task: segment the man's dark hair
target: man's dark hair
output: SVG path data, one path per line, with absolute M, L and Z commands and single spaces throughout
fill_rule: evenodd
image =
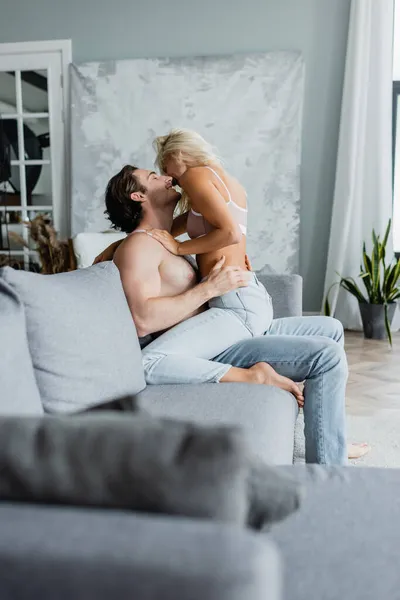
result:
M 142 203 L 131 199 L 131 193 L 146 193 L 146 188 L 142 185 L 134 174 L 138 168 L 131 165 L 125 165 L 120 172 L 113 176 L 108 183 L 105 194 L 105 200 L 106 208 L 105 213 L 111 222 L 114 229 L 118 229 L 127 233 L 131 233 L 139 225 L 143 215 Z

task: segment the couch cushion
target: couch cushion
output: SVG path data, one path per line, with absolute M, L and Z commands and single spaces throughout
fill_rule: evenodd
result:
M 78 268 L 86 268 L 92 265 L 94 260 L 103 250 L 116 241 L 123 240 L 126 236 L 126 234 L 122 232 L 117 232 L 94 233 L 80 233 L 75 236 L 72 241 L 74 252 L 76 259 Z
M 142 411 L 129 415 L 101 412 L 67 417 L 27 418 L 0 418 L 0 498 L 5 499 L 131 509 L 139 511 L 174 514 L 207 518 L 244 525 L 247 517 L 247 490 L 248 452 L 240 430 L 226 427 L 207 427 L 176 421 L 157 419 Z
M 2 277 L 15 289 L 25 306 L 28 340 L 37 382 L 45 410 L 54 413 L 74 412 L 139 391 L 145 386 L 140 349 L 135 328 L 123 291 L 118 270 L 111 261 L 82 270 L 54 275 L 42 275 L 5 268 Z
M 293 464 L 294 429 L 298 411 L 296 401 L 292 395 L 280 389 L 270 386 L 233 383 L 212 384 L 147 386 L 138 396 L 139 403 L 153 414 L 208 424 L 230 424 L 242 426 L 251 450 L 262 459 L 273 464 Z
M 123 416 L 113 413 L 96 413 L 67 417 L 28 418 L 0 418 L 0 499 L 120 508 L 206 518 L 259 528 L 282 519 L 298 508 L 301 496 L 298 483 L 275 468 L 261 463 L 251 455 L 243 435 L 238 428 L 224 427 L 207 427 L 184 422 L 155 418 L 143 412 Z
M 279 274 L 269 273 L 264 270 L 257 272 L 257 276 L 266 288 L 272 298 L 274 313 L 274 319 L 279 318 L 295 316 L 302 316 L 302 307 L 303 281 L 301 276 L 294 274 Z
M 43 413 L 43 409 L 33 370 L 31 358 L 29 353 L 25 322 L 24 307 L 15 291 L 0 275 L 0 336 L 1 344 L 0 373 L 0 415 L 39 415 Z
M 281 600 L 282 567 L 274 547 L 262 536 L 231 526 L 199 520 L 171 517 L 143 515 L 97 509 L 85 509 L 16 504 L 12 505 L 2 502 L 0 506 L 0 575 L 2 600 L 109 600 L 113 598 L 122 600 Z
M 325 467 L 317 465 L 282 468 L 305 486 L 306 494 L 302 507 L 285 521 L 273 527 L 271 534 L 281 551 L 286 571 L 284 597 L 293 600 L 323 599 L 328 600 L 393 600 L 400 597 L 400 573 L 398 556 L 400 535 L 400 469 Z

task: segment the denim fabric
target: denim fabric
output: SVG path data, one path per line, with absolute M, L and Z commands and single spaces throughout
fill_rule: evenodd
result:
M 142 351 L 143 364 L 146 382 L 150 384 L 164 384 L 218 382 L 229 369 L 226 365 L 219 365 L 210 359 L 239 341 L 248 339 L 257 334 L 261 334 L 271 325 L 273 313 L 271 297 L 253 273 L 248 286 L 213 300 L 210 309 L 180 323 L 163 334 L 145 347 Z
M 232 311 L 244 324 L 253 336 L 263 335 L 271 325 L 273 317 L 273 310 L 271 298 L 262 283 L 257 279 L 256 275 L 252 273 L 252 278 L 247 287 L 237 289 L 218 297 L 211 299 L 208 304 L 210 308 L 218 308 Z
M 346 425 L 345 416 L 345 392 L 348 370 L 344 347 L 344 335 L 341 323 L 330 317 L 294 317 L 275 319 L 265 335 L 239 343 L 214 358 L 218 364 L 226 364 L 246 368 L 260 362 L 267 362 L 279 373 L 296 381 L 305 381 L 305 400 L 304 411 L 306 450 L 306 462 L 333 465 L 343 465 L 347 463 Z

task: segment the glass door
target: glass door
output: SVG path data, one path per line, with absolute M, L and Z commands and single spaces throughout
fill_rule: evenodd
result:
M 59 52 L 44 52 L 33 54 L 12 54 L 0 55 L 0 254 L 26 269 L 36 267 L 38 259 L 31 233 L 37 222 L 36 217 L 41 216 L 52 223 L 61 236 L 67 235 L 67 208 L 65 166 L 65 145 L 62 82 L 62 66 Z

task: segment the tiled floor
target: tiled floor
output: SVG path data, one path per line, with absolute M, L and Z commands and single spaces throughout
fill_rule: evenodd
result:
M 345 339 L 345 344 L 349 367 L 349 377 L 346 398 L 347 414 L 352 415 L 369 416 L 382 415 L 382 412 L 397 411 L 400 417 L 400 332 L 393 334 L 393 346 L 391 350 L 388 343 L 374 340 L 366 340 L 361 333 L 353 332 L 346 332 Z

